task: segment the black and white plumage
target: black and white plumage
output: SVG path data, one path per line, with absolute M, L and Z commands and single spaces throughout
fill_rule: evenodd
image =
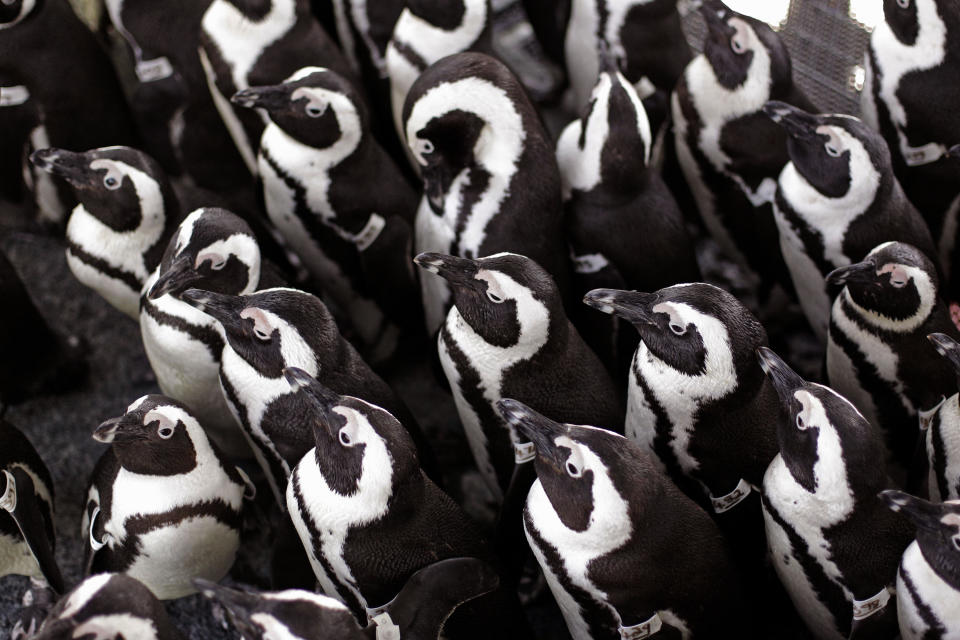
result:
M 258 244 L 248 225 L 239 217 L 224 209 L 200 208 L 188 215 L 171 238 L 160 264 L 145 284 L 139 319 L 144 347 L 162 393 L 187 405 L 207 433 L 228 456 L 249 455 L 249 446 L 220 389 L 219 372 L 224 340 L 214 319 L 179 299 L 179 294 L 192 287 L 233 295 L 249 294 L 258 289 L 261 273 L 261 257 Z
M 242 592 L 211 583 L 200 584 L 206 596 L 219 602 L 226 608 L 234 627 L 250 640 L 268 640 L 283 629 L 290 640 L 375 640 L 384 636 L 428 640 L 438 637 L 443 623 L 459 605 L 496 588 L 499 581 L 497 575 L 489 565 L 476 558 L 450 558 L 430 565 L 413 574 L 396 597 L 373 614 L 369 624 L 361 626 L 342 602 L 328 596 L 297 590 L 269 593 Z
M 157 162 L 145 154 L 129 147 L 108 147 L 79 153 L 58 149 L 45 149 L 34 152 L 30 160 L 37 168 L 63 178 L 69 182 L 79 203 L 70 215 L 66 228 L 68 266 L 80 282 L 93 289 L 119 310 L 136 319 L 139 315 L 140 295 L 146 281 L 159 263 L 179 219 L 179 205 L 166 175 Z
M 562 226 L 561 182 L 551 143 L 537 113 L 516 77 L 500 62 L 482 53 L 462 53 L 442 59 L 422 74 L 410 90 L 403 110 L 406 142 L 420 168 L 424 183 L 424 195 L 416 216 L 415 252 L 439 252 L 472 259 L 508 250 L 528 257 L 548 271 L 563 291 L 567 288 L 569 266 Z M 428 332 L 433 333 L 441 326 L 452 299 L 448 285 L 440 278 L 425 276 L 421 281 Z
M 228 405 L 247 435 L 279 505 L 286 505 L 283 494 L 291 470 L 314 445 L 311 413 L 302 396 L 294 394 L 282 373 L 285 367 L 294 366 L 302 368 L 338 393 L 355 395 L 403 417 L 404 425 L 411 429 L 416 428 L 412 416 L 386 383 L 370 369 L 357 352 L 340 334 L 333 318 L 322 302 L 311 294 L 293 289 L 273 288 L 242 296 L 191 289 L 181 294 L 181 299 L 215 319 L 222 329 L 226 339 L 220 361 L 220 384 Z
M 863 261 L 834 271 L 828 277 L 829 285 L 841 290 L 834 301 L 831 314 L 826 359 L 827 376 L 831 387 L 854 404 L 870 423 L 885 433 L 890 453 L 905 466 L 913 453 L 917 435 L 917 416 L 957 390 L 953 368 L 944 360 L 934 358 L 926 336 L 934 332 L 943 332 L 955 338 L 960 337 L 939 294 L 939 282 L 934 263 L 916 248 L 899 242 L 887 242 L 873 249 Z
M 128 575 L 120 573 L 101 573 L 86 578 L 61 600 L 54 608 L 33 640 L 72 640 L 76 638 L 88 638 L 118 640 L 183 640 L 183 636 L 172 623 L 163 605 L 144 584 Z
M 955 393 L 946 398 L 933 409 L 921 413 L 920 425 L 927 465 L 926 489 L 928 497 L 935 502 L 960 499 L 960 394 Z M 934 333 L 927 336 L 939 354 L 948 361 L 960 381 L 960 342 L 944 333 Z
M 932 260 L 937 261 L 937 250 L 923 218 L 906 197 L 893 171 L 889 150 L 882 136 L 854 117 L 834 114 L 814 115 L 782 102 L 769 102 L 763 110 L 788 133 L 787 148 L 791 159 L 779 176 L 774 209 L 781 249 L 801 305 L 811 326 L 824 342 L 829 322 L 831 301 L 824 278 L 830 271 L 859 261 L 878 244 L 892 240 L 914 245 Z
M 719 532 L 710 518 L 651 464 L 648 454 L 623 437 L 600 428 L 557 423 L 515 400 L 503 399 L 497 405 L 512 427 L 527 436 L 536 446 L 535 468 L 538 478 L 529 492 L 523 517 L 527 538 L 542 569 L 574 640 L 646 637 L 662 629 L 682 637 L 735 634 L 750 624 L 738 619 L 742 606 L 737 580 Z M 725 585 L 722 591 L 713 589 L 717 583 Z M 667 564 L 661 561 L 666 556 L 674 560 Z
M 767 287 L 774 283 L 789 284 L 789 277 L 777 241 L 777 232 L 770 205 L 775 194 L 777 177 L 787 162 L 786 133 L 770 121 L 762 112 L 763 105 L 770 100 L 780 100 L 811 111 L 813 107 L 792 81 L 789 53 L 779 36 L 766 24 L 727 9 L 719 0 L 706 0 L 701 7 L 708 29 L 703 52 L 688 64 L 671 98 L 672 114 L 678 160 L 706 228 L 727 254 L 756 274 Z
M 893 637 L 896 627 L 895 605 L 891 602 L 898 561 L 911 538 L 908 523 L 888 511 L 876 498 L 877 492 L 892 485 L 885 471 L 883 439 L 851 403 L 828 387 L 806 382 L 768 348 L 758 349 L 759 360 L 781 399 L 781 414 L 777 427 L 780 452 L 767 469 L 763 484 L 763 504 L 767 539 L 774 567 L 805 624 L 816 638 Z
M 531 460 L 530 442 L 504 421 L 495 403 L 502 397 L 518 398 L 557 420 L 573 422 L 593 422 L 619 432 L 623 424 L 623 408 L 615 386 L 600 360 L 589 348 L 566 317 L 559 292 L 548 274 L 528 257 L 506 253 L 473 260 L 446 255 L 426 253 L 416 256 L 417 265 L 448 280 L 453 290 L 454 304 L 437 338 L 440 360 L 449 383 L 475 462 L 494 497 L 500 500 L 509 483 L 516 463 Z
M 112 444 L 94 469 L 82 517 L 81 532 L 86 541 L 87 571 L 90 575 L 106 571 L 127 574 L 143 582 L 158 599 L 173 599 L 196 592 L 190 580 L 195 577 L 218 580 L 228 573 L 240 543 L 241 516 L 244 497 L 252 497 L 252 486 L 244 474 L 226 460 L 185 405 L 160 395 L 146 395 L 131 404 L 124 415 L 104 422 L 92 434 L 97 441 Z
M 894 490 L 883 491 L 880 496 L 892 510 L 902 513 L 916 526 L 916 539 L 904 552 L 897 575 L 896 587 L 900 636 L 904 640 L 947 640 L 960 636 L 960 504 L 955 501 L 937 504 Z
M 363 344 L 369 348 L 375 359 L 385 359 L 396 347 L 399 328 L 422 330 L 422 311 L 417 299 L 418 287 L 411 264 L 412 230 L 418 198 L 388 155 L 371 136 L 370 117 L 362 97 L 346 78 L 321 67 L 304 67 L 280 85 L 248 88 L 232 97 L 234 104 L 264 109 L 271 118 L 261 138 L 258 165 L 268 217 L 336 305 L 347 313 Z

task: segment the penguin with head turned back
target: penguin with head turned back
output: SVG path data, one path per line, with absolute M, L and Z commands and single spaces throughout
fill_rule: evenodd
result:
M 347 313 L 373 360 L 386 358 L 397 346 L 398 328 L 422 332 L 422 312 L 417 300 L 418 287 L 411 262 L 412 228 L 418 197 L 371 134 L 369 113 L 359 92 L 338 73 L 319 67 L 303 67 L 280 85 L 247 88 L 232 97 L 234 104 L 265 109 L 271 118 L 260 141 L 258 163 L 267 215 L 332 300 Z M 370 189 L 371 175 L 377 180 L 377 188 Z
M 912 537 L 907 522 L 887 510 L 876 498 L 877 492 L 891 486 L 883 461 L 883 444 L 879 433 L 848 401 L 828 387 L 806 382 L 772 351 L 762 346 L 757 354 L 781 401 L 781 413 L 777 428 L 780 451 L 767 470 L 763 483 L 763 503 L 767 540 L 774 566 L 804 623 L 817 638 L 893 637 L 896 627 L 896 607 L 892 600 L 897 562 Z
M 415 252 L 438 252 L 473 259 L 505 251 L 527 256 L 549 272 L 562 292 L 566 292 L 569 278 L 568 253 L 563 235 L 561 181 L 551 143 L 537 113 L 516 77 L 500 62 L 481 53 L 461 53 L 435 63 L 418 78 L 408 94 L 403 113 L 407 144 L 420 168 L 424 183 L 424 195 L 416 216 Z M 451 292 L 442 279 L 426 275 L 421 281 L 428 332 L 432 334 L 440 327 L 451 302 Z
M 707 515 L 685 496 L 651 464 L 648 454 L 621 436 L 600 428 L 557 423 L 513 399 L 500 399 L 498 408 L 510 425 L 532 441 L 536 449 L 535 467 L 538 478 L 530 490 L 523 516 L 525 532 L 574 640 L 644 638 L 663 630 L 665 637 L 733 636 L 751 633 L 743 621 L 741 597 L 732 563 L 728 559 L 721 535 Z
M 955 338 L 960 337 L 939 294 L 939 281 L 933 262 L 916 248 L 899 242 L 889 242 L 877 246 L 860 262 L 835 270 L 828 275 L 828 284 L 841 290 L 834 301 L 831 312 L 826 359 L 827 376 L 831 386 L 854 404 L 871 423 L 885 434 L 890 453 L 903 466 L 908 465 L 916 444 L 918 414 L 929 411 L 944 397 L 956 392 L 956 380 L 951 366 L 944 360 L 931 359 L 932 350 L 925 336 L 933 332 L 943 332 Z
M 138 318 L 141 292 L 150 275 L 158 265 L 180 217 L 178 202 L 165 173 L 155 161 L 144 153 L 128 147 L 109 147 L 76 153 L 60 149 L 45 149 L 34 152 L 30 161 L 38 168 L 69 181 L 79 202 L 69 217 L 66 230 L 68 266 L 80 282 L 93 289 L 119 310 L 134 318 Z
M 954 500 L 938 505 L 896 490 L 886 490 L 879 495 L 891 509 L 905 515 L 916 527 L 916 539 L 905 551 L 899 566 L 896 583 L 899 628 L 902 640 L 944 640 L 960 636 L 960 503 Z
M 788 133 L 787 147 L 790 159 L 779 176 L 774 208 L 781 249 L 807 320 L 820 338 L 825 341 L 831 303 L 824 277 L 831 271 L 860 260 L 877 244 L 892 239 L 915 246 L 932 260 L 937 261 L 936 247 L 922 216 L 907 199 L 892 169 L 889 150 L 881 136 L 856 118 L 843 115 L 813 115 L 786 103 L 773 101 L 764 106 L 764 112 Z
M 934 409 L 923 413 L 920 420 L 920 426 L 924 457 L 919 465 L 923 477 L 920 482 L 925 482 L 925 495 L 935 502 L 960 499 L 960 394 L 954 393 L 940 402 Z M 960 342 L 944 333 L 934 333 L 927 336 L 938 353 L 949 362 L 955 373 L 957 381 L 960 382 Z M 914 460 L 915 467 L 919 464 Z M 916 468 L 910 470 L 916 473 Z
M 776 179 L 788 159 L 785 132 L 763 115 L 762 108 L 768 100 L 780 100 L 811 111 L 813 107 L 792 81 L 790 56 L 780 37 L 765 23 L 731 11 L 718 0 L 705 0 L 701 8 L 708 30 L 703 52 L 688 64 L 671 98 L 677 156 L 704 225 L 725 252 L 759 277 L 765 290 L 777 283 L 789 287 L 789 276 L 777 243 L 777 233 L 770 206 L 776 189 Z

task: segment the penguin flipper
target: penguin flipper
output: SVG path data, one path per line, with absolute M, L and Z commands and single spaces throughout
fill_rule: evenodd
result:
M 37 499 L 35 485 L 30 475 L 22 469 L 15 467 L 6 471 L 8 482 L 13 482 L 16 499 L 15 507 L 10 513 L 17 524 L 27 544 L 38 563 L 41 572 L 51 587 L 60 595 L 64 592 L 65 585 L 54 555 L 54 541 L 50 538 L 48 526 Z

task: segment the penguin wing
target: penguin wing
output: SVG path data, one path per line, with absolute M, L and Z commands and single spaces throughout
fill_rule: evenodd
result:
M 48 523 L 37 497 L 36 488 L 30 475 L 22 468 L 14 467 L 7 471 L 15 485 L 16 504 L 11 514 L 18 526 L 27 544 L 37 561 L 43 575 L 52 588 L 59 594 L 64 593 L 64 582 L 54 556 L 54 541 L 50 534 L 52 530 L 52 523 Z

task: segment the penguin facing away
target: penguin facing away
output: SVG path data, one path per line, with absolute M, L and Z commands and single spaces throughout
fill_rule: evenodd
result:
M 620 435 L 599 428 L 557 423 L 515 400 L 501 399 L 497 406 L 512 426 L 531 440 L 536 448 L 535 466 L 538 478 L 530 490 L 523 516 L 527 537 L 574 640 L 645 637 L 663 629 L 684 637 L 715 633 L 734 633 L 743 626 L 737 615 L 742 606 L 733 567 L 727 558 L 721 535 L 707 516 L 650 463 L 648 455 Z M 726 586 L 719 594 L 712 589 L 719 581 Z M 669 568 L 661 561 L 665 556 L 672 559 Z M 688 546 L 678 550 L 678 541 Z
M 927 465 L 926 487 L 929 498 L 935 502 L 960 499 L 960 394 L 955 393 L 943 400 L 931 410 L 920 413 L 920 425 Z M 943 333 L 934 333 L 927 336 L 940 356 L 946 359 L 954 370 L 955 375 L 960 381 L 960 343 L 954 338 Z
M 875 247 L 863 261 L 837 270 L 828 274 L 828 284 L 841 290 L 834 301 L 831 313 L 826 359 L 828 380 L 834 389 L 852 402 L 865 417 L 885 434 L 890 453 L 903 465 L 907 465 L 916 443 L 918 413 L 930 410 L 944 397 L 956 392 L 956 379 L 952 368 L 945 360 L 934 360 L 926 336 L 933 332 L 945 333 L 956 339 L 960 337 L 939 294 L 939 282 L 934 264 L 917 248 L 899 242 L 888 242 Z
M 108 571 L 126 573 L 145 584 L 158 599 L 173 599 L 196 592 L 191 578 L 220 579 L 229 571 L 239 545 L 243 497 L 253 497 L 253 486 L 242 471 L 228 463 L 194 417 L 182 404 L 160 395 L 146 395 L 132 403 L 123 416 L 106 421 L 93 432 L 94 440 L 113 445 L 101 458 L 93 472 L 81 524 L 82 535 L 87 539 L 87 575 Z M 151 501 L 144 502 L 143 495 L 151 495 Z
M 763 481 L 763 505 L 768 545 L 776 572 L 809 630 L 817 638 L 845 638 L 876 633 L 876 637 L 893 637 L 896 627 L 893 587 L 898 560 L 911 539 L 908 523 L 884 508 L 875 495 L 892 484 L 885 472 L 882 437 L 850 402 L 829 388 L 804 381 L 770 349 L 761 346 L 757 352 L 761 364 L 780 397 L 782 411 L 777 428 L 780 452 L 770 464 Z
M 72 640 L 79 637 L 110 638 L 114 640 L 180 640 L 184 638 L 171 621 L 163 605 L 143 583 L 123 573 L 102 573 L 88 577 L 79 584 L 58 603 L 44 622 L 34 640 Z
M 145 283 L 158 264 L 180 217 L 178 203 L 168 179 L 158 163 L 144 153 L 128 147 L 109 147 L 78 153 L 57 149 L 45 149 L 34 152 L 30 160 L 37 168 L 63 178 L 70 183 L 79 202 L 70 215 L 66 228 L 68 266 L 80 282 L 95 290 L 117 309 L 137 320 L 139 313 L 140 295 Z
M 403 111 L 406 142 L 421 170 L 425 192 L 416 216 L 415 253 L 438 252 L 472 259 L 507 251 L 527 256 L 549 272 L 563 293 L 567 290 L 569 266 L 562 225 L 561 181 L 551 143 L 536 111 L 515 76 L 499 61 L 480 53 L 462 53 L 442 59 L 427 69 L 410 89 Z M 421 281 L 428 333 L 434 333 L 442 324 L 452 299 L 449 287 L 442 279 L 426 276 Z
M 771 101 L 764 106 L 764 112 L 788 133 L 787 147 L 790 159 L 779 176 L 774 208 L 781 248 L 802 308 L 810 325 L 824 342 L 829 322 L 831 301 L 824 278 L 830 271 L 861 260 L 869 251 L 882 242 L 894 240 L 915 246 L 932 260 L 937 261 L 937 250 L 924 219 L 906 197 L 893 171 L 888 148 L 880 135 L 855 118 L 844 115 L 814 115 L 783 102 Z
M 898 571 L 896 584 L 899 628 L 902 640 L 939 639 L 956 638 L 960 632 L 960 504 L 955 499 L 938 505 L 894 489 L 881 492 L 880 496 L 890 509 L 904 514 L 916 527 L 916 539 L 904 552 Z

